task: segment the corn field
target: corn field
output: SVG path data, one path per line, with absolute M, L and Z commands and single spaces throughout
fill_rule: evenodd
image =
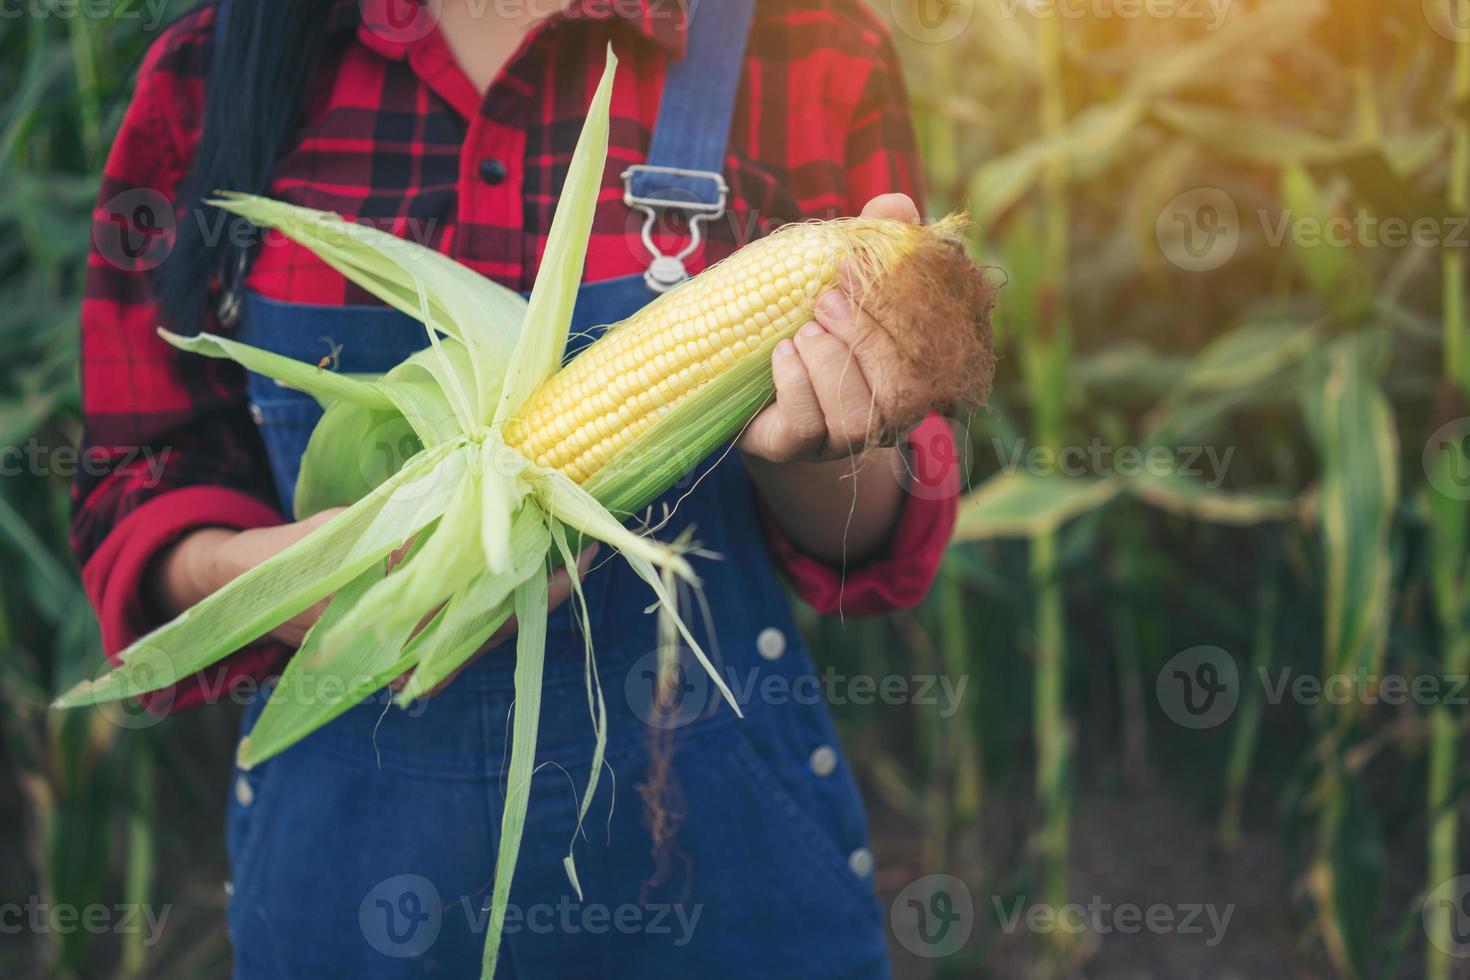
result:
M 819 665 L 845 682 L 825 687 L 866 792 L 896 973 L 904 977 L 1470 977 L 1470 857 L 1461 843 L 1470 769 L 1465 733 L 1470 672 L 1470 1 L 1449 0 L 885 0 L 870 5 L 893 26 L 915 113 L 931 215 L 969 209 L 975 254 L 1005 279 L 995 316 L 1000 369 L 989 407 L 955 420 L 970 480 L 954 545 L 927 603 L 879 620 L 808 620 Z M 66 543 L 67 487 L 78 460 L 77 315 L 99 172 L 125 104 L 129 76 L 165 8 L 124 0 L 93 5 L 37 0 L 0 9 L 0 424 L 5 452 L 0 498 L 0 753 L 0 975 L 212 977 L 228 973 L 222 825 L 237 715 L 224 706 L 160 721 L 135 710 L 48 712 L 53 697 L 102 668 L 97 630 Z M 95 930 L 75 921 L 92 906 L 108 910 Z

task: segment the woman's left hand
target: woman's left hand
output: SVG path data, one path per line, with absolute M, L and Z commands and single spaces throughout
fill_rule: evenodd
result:
M 880 342 L 888 337 L 868 313 L 854 307 L 842 290 L 833 289 L 818 298 L 815 320 L 778 345 L 771 360 L 776 399 L 753 419 L 738 442 L 743 453 L 774 463 L 815 462 L 848 458 L 866 449 L 869 433 L 885 428 L 873 396 L 874 387 L 882 385 L 887 353 Z M 918 222 L 921 218 L 913 201 L 905 194 L 887 194 L 873 199 L 863 208 L 862 217 Z

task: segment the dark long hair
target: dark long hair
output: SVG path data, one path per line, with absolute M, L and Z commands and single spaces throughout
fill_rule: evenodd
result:
M 203 199 L 222 188 L 260 194 L 267 189 L 276 162 L 287 148 L 302 111 L 308 77 L 320 57 L 332 0 L 203 0 L 216 8 L 215 36 L 206 90 L 202 131 L 192 166 L 179 188 L 179 206 L 184 210 L 173 249 L 158 271 L 154 291 L 164 320 L 184 332 L 192 332 L 199 324 L 215 277 L 227 290 L 236 285 L 249 254 L 238 235 L 224 234 L 220 213 L 203 205 Z

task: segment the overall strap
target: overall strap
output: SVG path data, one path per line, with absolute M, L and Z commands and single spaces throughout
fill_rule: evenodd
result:
M 687 277 L 682 261 L 701 243 L 700 223 L 723 215 L 729 193 L 722 170 L 756 0 L 688 0 L 687 37 L 684 57 L 668 68 L 647 161 L 623 172 L 625 204 L 646 213 L 643 239 L 654 259 L 645 278 L 653 290 L 662 293 Z M 680 210 L 690 218 L 691 243 L 676 256 L 665 256 L 652 244 L 651 231 L 658 211 Z
M 218 0 L 216 7 L 214 26 L 214 36 L 213 43 L 217 52 L 222 47 L 226 34 L 226 28 L 231 0 Z

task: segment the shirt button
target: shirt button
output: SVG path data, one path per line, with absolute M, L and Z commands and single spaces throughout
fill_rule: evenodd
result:
M 252 402 L 248 408 L 250 417 L 257 426 L 264 425 L 264 420 L 263 413 L 259 405 Z
M 234 788 L 234 793 L 236 801 L 243 807 L 248 807 L 252 805 L 254 796 L 253 789 L 245 776 L 242 775 L 237 778 Z
M 782 631 L 773 627 L 768 627 L 759 633 L 756 642 L 756 646 L 759 653 L 765 660 L 772 661 L 779 659 L 784 653 L 786 646 L 786 639 Z
M 861 878 L 866 878 L 873 873 L 874 865 L 874 860 L 872 852 L 867 847 L 859 847 L 848 856 L 848 866 L 851 872 Z
M 810 754 L 809 764 L 812 772 L 819 777 L 827 777 L 834 772 L 838 761 L 836 752 L 831 746 L 821 745 Z
M 479 172 L 482 180 L 491 185 L 498 185 L 506 179 L 508 172 L 505 164 L 500 160 L 493 158 L 486 158 L 479 163 Z

